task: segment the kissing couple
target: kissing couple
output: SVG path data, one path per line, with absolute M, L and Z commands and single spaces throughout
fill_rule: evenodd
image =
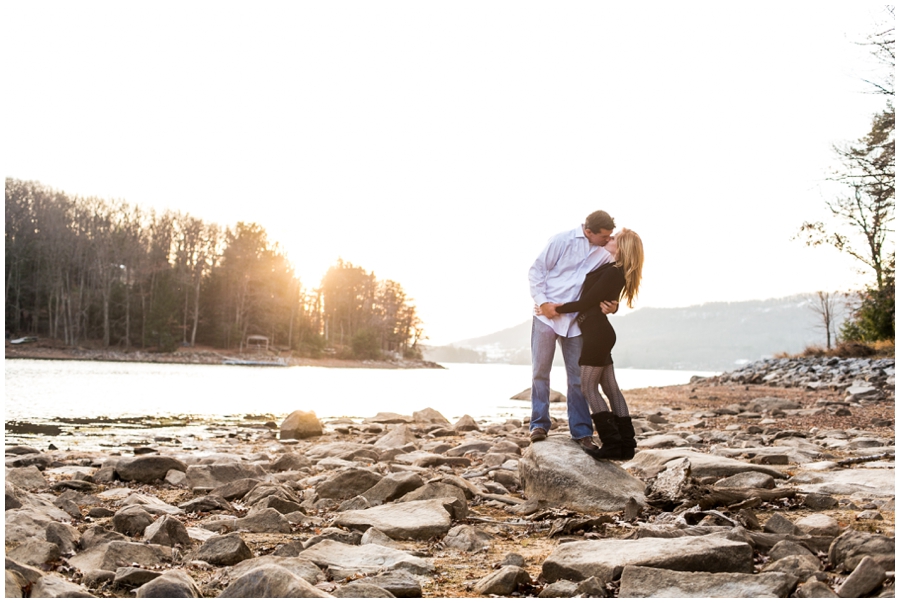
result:
M 616 333 L 606 316 L 615 312 L 623 299 L 631 308 L 641 283 L 644 254 L 641 238 L 632 230 L 622 228 L 614 236 L 615 222 L 606 211 L 594 211 L 580 227 L 552 236 L 529 270 L 530 291 L 535 304 L 531 338 L 532 360 L 532 412 L 530 424 L 530 440 L 536 442 L 546 439 L 551 423 L 549 412 L 550 376 L 557 340 L 562 350 L 567 376 L 567 408 L 570 435 L 594 459 L 626 460 L 633 458 L 636 445 L 634 429 L 626 402 L 616 380 L 611 352 L 616 342 Z M 594 429 L 599 437 L 600 448 L 593 441 Z

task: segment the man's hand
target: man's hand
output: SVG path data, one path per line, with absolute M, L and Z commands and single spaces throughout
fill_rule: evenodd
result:
M 551 319 L 559 316 L 555 308 L 562 304 L 558 304 L 546 302 L 544 302 L 538 309 L 541 315 Z
M 616 313 L 618 309 L 619 303 L 618 301 L 604 301 L 600 303 L 601 310 L 605 314 Z

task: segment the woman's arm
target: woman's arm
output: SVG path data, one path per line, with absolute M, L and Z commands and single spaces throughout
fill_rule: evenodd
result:
M 582 312 L 598 306 L 601 301 L 607 301 L 618 300 L 619 296 L 624 285 L 624 281 L 618 268 L 612 267 L 603 271 L 595 283 L 581 293 L 579 300 L 562 304 L 555 308 L 558 313 Z

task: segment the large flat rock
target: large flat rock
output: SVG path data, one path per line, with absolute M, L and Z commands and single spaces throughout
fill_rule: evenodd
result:
M 703 453 L 687 448 L 644 450 L 636 454 L 632 460 L 622 465 L 623 467 L 647 477 L 652 477 L 664 470 L 669 462 L 679 459 L 686 458 L 691 461 L 692 476 L 697 477 L 726 477 L 748 471 L 753 471 L 765 473 L 777 478 L 785 477 L 779 470 L 763 465 L 753 464 L 721 456 Z
M 444 536 L 451 528 L 451 516 L 446 507 L 456 503 L 456 499 L 431 499 L 382 505 L 367 509 L 346 511 L 338 514 L 333 524 L 363 531 L 373 527 L 392 538 L 399 539 L 426 539 L 436 536 Z
M 645 484 L 631 475 L 614 462 L 594 459 L 585 453 L 579 445 L 567 438 L 552 437 L 528 447 L 519 462 L 519 476 L 527 498 L 589 514 L 621 511 L 632 498 L 643 506 Z
M 894 469 L 845 469 L 829 471 L 802 471 L 793 476 L 790 480 L 791 485 L 803 492 L 846 496 L 858 494 L 862 496 L 893 497 L 895 492 L 895 484 Z
M 310 561 L 323 568 L 330 568 L 332 576 L 351 576 L 357 573 L 376 573 L 393 570 L 402 570 L 419 575 L 428 574 L 434 571 L 434 566 L 431 560 L 415 557 L 403 551 L 373 544 L 354 546 L 330 540 L 324 540 L 301 552 L 298 557 Z
M 728 572 L 753 573 L 753 551 L 749 544 L 712 536 L 696 536 L 676 538 L 643 538 L 636 540 L 607 540 L 574 542 L 559 545 L 544 562 L 542 570 L 544 578 L 550 583 L 562 579 L 578 582 L 595 576 L 605 583 L 619 578 L 625 566 L 634 565 L 682 571 Z
M 752 574 L 727 572 L 718 573 L 677 571 L 648 567 L 626 566 L 622 572 L 619 598 L 762 598 L 784 598 L 789 596 L 798 581 L 797 577 L 778 572 L 768 572 L 756 575 Z

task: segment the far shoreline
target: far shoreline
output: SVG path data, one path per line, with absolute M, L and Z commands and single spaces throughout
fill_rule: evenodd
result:
M 302 366 L 332 368 L 424 369 L 445 369 L 446 367 L 431 361 L 411 359 L 385 360 L 368 360 L 342 359 L 333 357 L 315 358 L 275 355 L 261 356 L 242 355 L 236 350 L 221 350 L 207 347 L 183 348 L 175 352 L 151 352 L 140 350 L 125 351 L 121 349 L 94 349 L 86 347 L 74 347 L 56 343 L 46 343 L 38 342 L 18 344 L 12 344 L 6 340 L 4 359 L 59 360 L 113 362 L 133 362 L 163 364 L 189 364 L 222 365 L 225 358 L 236 358 L 270 360 L 283 358 L 287 366 Z

